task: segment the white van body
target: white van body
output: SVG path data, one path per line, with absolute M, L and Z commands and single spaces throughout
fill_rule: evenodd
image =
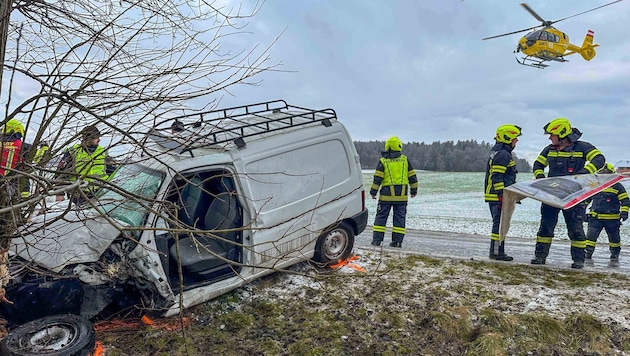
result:
M 13 242 L 13 260 L 36 265 L 38 270 L 60 278 L 48 278 L 46 288 L 53 293 L 80 288 L 85 298 L 79 298 L 79 307 L 42 304 L 41 310 L 80 314 L 91 319 L 123 297 L 130 300 L 117 308 L 124 309 L 135 303 L 158 310 L 165 316 L 176 315 L 180 310 L 209 300 L 262 276 L 305 260 L 312 260 L 326 265 L 351 256 L 355 236 L 365 229 L 367 222 L 363 181 L 359 159 L 351 137 L 332 109 L 314 110 L 288 105 L 282 100 L 195 114 L 196 122 L 187 117 L 176 118 L 185 123 L 185 130 L 174 135 L 167 130 L 154 130 L 126 164 L 121 166 L 92 208 L 66 211 L 63 219 L 55 220 L 60 212 L 37 215 Z M 41 276 L 22 273 L 14 278 L 13 284 L 30 283 L 36 288 L 43 287 L 34 281 Z M 66 283 L 69 276 L 78 280 L 71 288 L 66 285 L 51 288 L 50 283 Z M 0 310 L 0 315 L 11 316 L 11 310 Z M 11 298 L 12 288 L 8 286 L 6 295 Z

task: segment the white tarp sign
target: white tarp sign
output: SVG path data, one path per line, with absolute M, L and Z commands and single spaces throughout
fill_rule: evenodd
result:
M 557 177 L 553 177 L 519 182 L 509 186 L 504 189 L 501 217 L 501 221 L 499 231 L 501 241 L 504 240 L 509 230 L 511 218 L 517 202 L 525 198 L 532 198 L 548 205 L 563 209 L 568 209 L 578 204 L 588 198 L 600 192 L 604 189 L 611 186 L 625 178 L 630 178 L 629 174 L 586 174 Z

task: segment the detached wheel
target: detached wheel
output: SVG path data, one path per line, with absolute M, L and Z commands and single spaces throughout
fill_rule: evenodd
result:
M 336 262 L 349 258 L 354 244 L 354 235 L 352 227 L 347 222 L 342 222 L 328 230 L 318 238 L 315 249 L 314 260 L 325 265 L 329 265 Z
M 60 356 L 73 355 L 89 355 L 95 348 L 95 333 L 91 322 L 84 318 L 76 315 L 68 314 L 50 316 L 34 320 L 26 323 L 13 330 L 2 342 L 0 346 L 0 355 L 7 355 L 24 356 L 33 355 Z

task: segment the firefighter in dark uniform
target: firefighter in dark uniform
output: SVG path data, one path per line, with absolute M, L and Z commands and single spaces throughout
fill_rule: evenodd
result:
M 588 200 L 591 204 L 590 210 L 588 214 L 588 223 L 586 247 L 586 259 L 591 259 L 596 245 L 597 240 L 602 230 L 605 229 L 608 236 L 610 255 L 610 260 L 618 260 L 621 248 L 620 237 L 620 231 L 621 221 L 627 220 L 630 207 L 630 200 L 625 188 L 621 183 L 617 183 L 612 186 L 605 189 Z M 605 167 L 599 172 L 603 173 L 615 173 L 614 165 L 607 163 Z
M 410 194 L 412 198 L 416 196 L 418 187 L 418 182 L 415 171 L 406 156 L 402 154 L 402 142 L 398 137 L 392 136 L 385 142 L 385 149 L 375 171 L 370 193 L 374 200 L 379 192 L 379 199 L 373 229 L 373 236 L 372 245 L 379 246 L 383 240 L 386 229 L 386 224 L 390 211 L 393 210 L 393 217 L 392 240 L 389 246 L 396 247 L 401 247 L 405 233 L 405 224 L 407 209 L 408 195 Z
M 580 174 L 591 174 L 600 170 L 606 163 L 605 156 L 594 146 L 586 141 L 578 141 L 582 134 L 578 129 L 572 127 L 569 120 L 565 118 L 557 118 L 546 124 L 543 128 L 545 133 L 550 135 L 551 144 L 544 148 L 534 163 L 533 172 L 537 179 L 545 177 L 544 170 L 548 166 L 548 176 L 553 177 Z M 580 269 L 584 267 L 586 239 L 583 227 L 583 223 L 585 216 L 585 203 L 581 203 L 567 210 L 562 210 L 571 243 L 572 268 Z M 543 203 L 541 207 L 541 221 L 537 236 L 535 252 L 535 258 L 531 260 L 532 264 L 545 264 L 557 223 L 560 209 Z
M 497 127 L 495 139 L 496 142 L 490 153 L 485 178 L 485 189 L 484 200 L 488 203 L 492 218 L 492 226 L 489 258 L 492 259 L 512 262 L 513 258 L 505 253 L 505 242 L 500 240 L 499 229 L 503 198 L 503 192 L 504 188 L 516 182 L 517 170 L 513 159 L 512 152 L 518 142 L 518 138 L 521 134 L 521 128 L 515 125 L 508 124 Z

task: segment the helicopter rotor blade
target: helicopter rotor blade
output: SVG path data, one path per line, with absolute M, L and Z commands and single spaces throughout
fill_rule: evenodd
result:
M 542 22 L 543 27 L 548 27 L 555 23 L 593 11 L 622 1 L 623 0 L 615 0 L 597 7 L 569 16 L 553 21 L 546 21 L 531 8 L 525 3 L 521 3 L 521 6 L 533 16 L 533 17 Z M 526 31 L 535 29 L 541 26 L 539 25 L 528 28 L 520 30 L 510 32 L 498 35 L 482 38 L 482 40 L 486 40 L 501 37 Z
M 526 10 L 535 18 L 543 23 L 545 23 L 547 22 L 525 3 L 521 3 L 520 5 Z M 622 0 L 618 0 L 620 1 Z
M 552 24 L 558 22 L 574 17 L 593 11 L 599 9 L 613 4 L 619 2 L 623 0 L 616 0 L 600 6 L 593 8 L 589 10 L 584 11 L 573 15 L 562 18 L 558 20 L 552 21 L 549 23 Z
M 482 38 L 482 40 L 486 40 L 496 38 L 514 34 L 523 32 L 535 29 L 536 28 L 540 26 L 535 26 L 533 27 L 532 27 L 524 29 L 511 32 L 493 36 Z

